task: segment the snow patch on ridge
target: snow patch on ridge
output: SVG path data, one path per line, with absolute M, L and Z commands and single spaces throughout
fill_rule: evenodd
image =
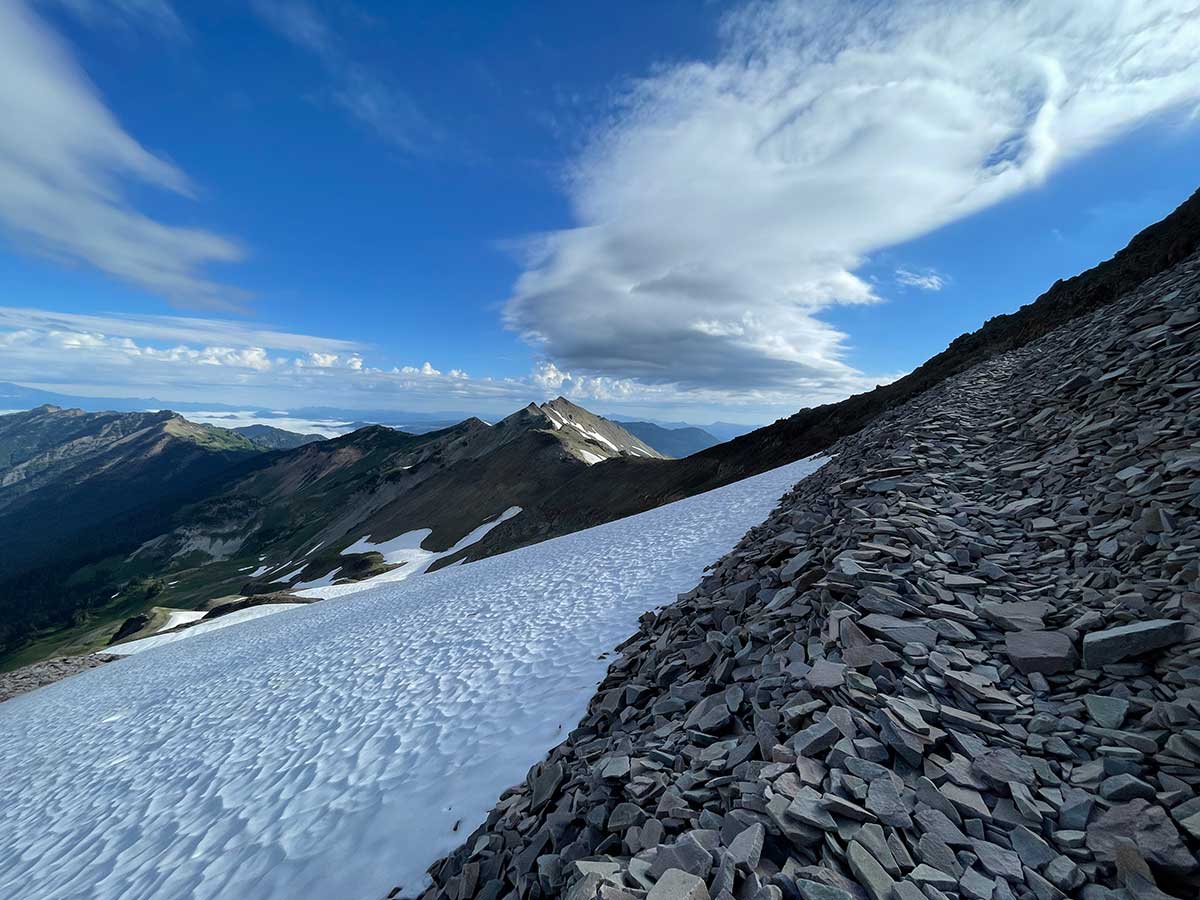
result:
M 244 622 L 271 615 L 275 613 L 304 606 L 305 604 L 280 603 L 282 604 L 264 604 L 229 613 L 209 621 L 199 623 L 189 628 L 174 632 L 157 634 L 143 639 L 115 645 L 105 648 L 104 653 L 122 656 L 130 656 L 160 646 L 194 638 L 202 634 L 222 629 Z
M 381 553 L 388 564 L 398 565 L 400 567 L 366 579 L 341 585 L 332 585 L 332 578 L 324 585 L 316 583 L 297 585 L 294 594 L 308 598 L 327 599 L 361 592 L 382 583 L 392 583 L 405 580 L 413 575 L 425 573 L 436 560 L 453 554 L 481 540 L 494 528 L 522 511 L 521 507 L 514 506 L 507 509 L 497 517 L 477 527 L 445 551 L 432 551 L 422 548 L 422 542 L 433 532 L 427 528 L 414 530 L 380 543 L 372 543 L 366 536 L 343 550 L 342 555 L 376 551 Z
M 0 896 L 12 900 L 86 896 L 94 900 L 335 898 L 377 900 L 398 883 L 407 897 L 420 893 L 426 867 L 454 847 L 480 823 L 505 787 L 517 782 L 581 717 L 609 662 L 598 657 L 635 631 L 639 615 L 695 585 L 704 568 L 732 548 L 746 529 L 762 521 L 784 491 L 821 464 L 806 460 L 651 511 L 491 558 L 371 590 L 347 600 L 314 604 L 133 656 L 0 704 L 0 757 L 7 762 L 0 795 Z

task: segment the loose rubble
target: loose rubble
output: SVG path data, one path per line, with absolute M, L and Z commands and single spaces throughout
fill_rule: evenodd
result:
M 944 383 L 834 446 L 835 461 L 805 480 L 694 589 L 657 614 L 621 646 L 582 723 L 513 789 L 455 853 L 433 866 L 423 900 L 566 897 L 570 900 L 1059 900 L 1192 900 L 1200 892 L 1200 258 L 1195 256 L 1106 308 Z

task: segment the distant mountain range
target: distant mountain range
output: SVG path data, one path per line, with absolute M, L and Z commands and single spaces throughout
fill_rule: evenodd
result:
M 753 431 L 760 426 L 718 421 L 701 425 L 679 421 L 667 421 L 652 419 L 630 420 L 622 416 L 608 416 L 613 420 L 626 427 L 631 424 L 651 424 L 663 429 L 670 431 L 685 429 L 694 429 L 705 433 L 715 439 L 715 443 L 723 442 Z
M 491 426 L 476 417 L 419 435 L 373 424 L 329 441 L 256 430 L 246 433 L 192 423 L 173 412 L 94 413 L 45 407 L 0 418 L 0 650 L 7 666 L 62 650 L 67 633 L 75 650 L 103 646 L 125 616 L 156 604 L 186 608 L 231 593 L 255 594 L 392 574 L 467 562 L 640 512 L 815 454 L 942 381 L 998 354 L 1024 346 L 1068 321 L 1103 306 L 1200 249 L 1200 191 L 1166 219 L 1142 232 L 1111 260 L 1053 286 L 1033 303 L 987 322 L 902 379 L 840 402 L 807 409 L 738 438 L 667 459 L 719 434 L 661 434 L 661 423 L 634 422 L 628 428 L 561 399 L 520 410 Z M 0 390 L 0 405 L 29 401 L 31 394 Z M 265 443 L 301 443 L 288 449 L 264 449 Z
M 528 406 L 491 426 L 473 417 L 447 428 L 418 435 L 375 424 L 331 440 L 259 425 L 230 430 L 191 422 L 173 412 L 92 412 L 48 406 L 0 417 L 0 533 L 11 536 L 0 544 L 0 648 L 12 649 L 35 635 L 73 627 L 111 631 L 140 605 L 190 605 L 228 594 L 278 591 L 306 583 L 377 575 L 396 563 L 376 549 L 398 536 L 425 530 L 415 549 L 433 553 L 449 549 L 484 524 L 535 502 L 594 464 L 621 457 L 647 464 L 666 456 L 614 423 L 560 398 Z
M 712 434 L 699 428 L 688 426 L 669 428 L 650 422 L 621 420 L 619 424 L 627 431 L 645 442 L 667 456 L 678 458 L 685 457 L 720 443 L 719 439 Z
M 423 433 L 450 427 L 473 415 L 449 411 L 420 412 L 388 409 L 352 409 L 324 406 L 310 406 L 280 410 L 234 406 L 222 402 L 163 400 L 154 397 L 142 398 L 93 397 L 48 391 L 0 381 L 0 410 L 24 410 L 45 404 L 88 411 L 151 411 L 167 409 L 178 412 L 209 412 L 229 414 L 231 425 L 239 413 L 250 412 L 262 419 L 286 418 L 344 423 L 349 423 L 352 429 L 374 424 L 381 424 L 411 433 Z M 697 429 L 706 432 L 719 442 L 752 431 L 755 426 L 723 422 L 700 426 L 683 422 L 670 422 L 651 419 L 629 420 L 625 417 L 608 415 L 607 419 L 622 425 L 653 425 L 666 430 Z

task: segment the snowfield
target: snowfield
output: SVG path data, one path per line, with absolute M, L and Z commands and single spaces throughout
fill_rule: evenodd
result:
M 640 614 L 695 586 L 705 566 L 726 553 L 750 526 L 762 521 L 788 487 L 821 465 L 815 460 L 799 462 L 669 506 L 485 560 L 247 622 L 160 646 L 0 704 L 0 897 L 10 900 L 141 900 L 145 898 L 324 898 L 377 900 L 398 884 L 415 895 L 425 883 L 424 870 L 476 828 L 503 790 L 516 782 L 579 720 L 609 661 L 600 657 L 635 631 Z

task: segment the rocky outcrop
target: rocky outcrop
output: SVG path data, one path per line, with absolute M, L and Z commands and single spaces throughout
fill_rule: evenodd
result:
M 117 655 L 96 653 L 83 656 L 63 657 L 54 658 L 0 674 L 0 703 L 22 694 L 28 692 L 106 663 L 120 659 Z
M 832 447 L 833 462 L 802 482 L 692 591 L 643 621 L 640 631 L 624 643 L 579 726 L 500 801 L 457 851 L 433 866 L 425 900 L 480 898 L 839 900 L 1194 898 L 1200 890 L 1200 382 L 1200 257 L 1194 256 L 1114 303 L 941 383 Z

